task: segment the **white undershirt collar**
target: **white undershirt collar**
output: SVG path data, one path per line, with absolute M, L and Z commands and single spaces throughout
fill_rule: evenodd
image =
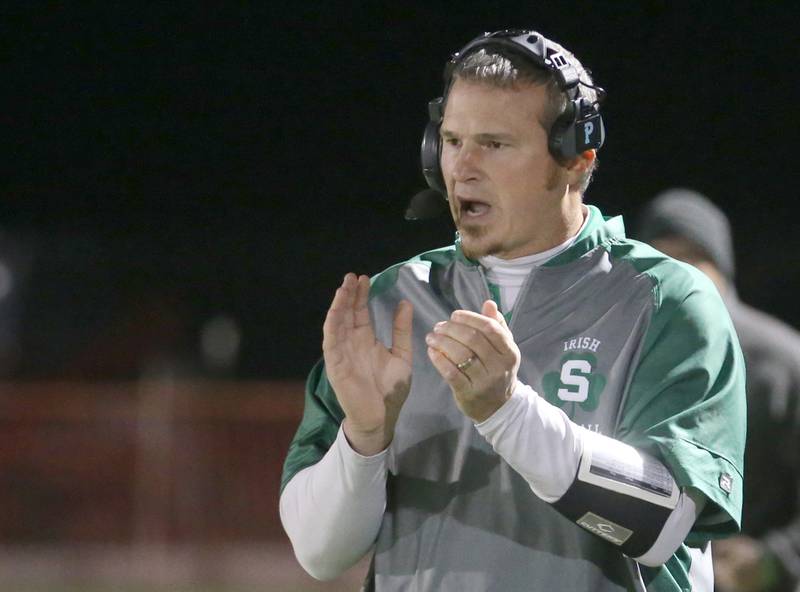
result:
M 485 268 L 488 281 L 500 288 L 500 307 L 503 312 L 508 312 L 512 310 L 520 290 L 525 280 L 532 270 L 572 246 L 588 223 L 590 214 L 587 207 L 582 205 L 584 217 L 583 223 L 575 234 L 564 242 L 546 251 L 512 259 L 504 259 L 491 255 L 480 257 L 479 262 Z

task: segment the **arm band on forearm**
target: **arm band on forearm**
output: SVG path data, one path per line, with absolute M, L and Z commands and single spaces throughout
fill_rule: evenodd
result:
M 564 495 L 551 505 L 561 513 L 585 529 L 619 547 L 622 552 L 631 557 L 638 557 L 650 549 L 657 539 L 665 523 L 678 502 L 680 491 L 672 476 L 661 462 L 619 441 L 587 431 L 584 440 L 584 450 L 575 479 Z

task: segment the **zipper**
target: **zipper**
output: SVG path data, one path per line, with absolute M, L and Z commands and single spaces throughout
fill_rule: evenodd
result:
M 477 266 L 478 272 L 480 277 L 484 295 L 482 302 L 484 302 L 488 299 L 493 299 L 488 285 L 488 280 L 485 273 L 484 268 L 480 265 Z
M 516 309 L 518 304 L 524 301 L 525 297 L 526 297 L 532 283 L 534 276 L 538 273 L 540 266 L 538 265 L 533 268 L 524 281 L 517 296 L 514 308 Z M 513 313 L 509 325 L 509 329 L 513 332 L 519 315 Z

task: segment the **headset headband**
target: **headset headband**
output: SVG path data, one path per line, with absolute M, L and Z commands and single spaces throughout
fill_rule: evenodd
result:
M 578 87 L 580 81 L 578 71 L 562 52 L 555 48 L 550 41 L 536 31 L 524 30 L 504 30 L 495 32 L 487 32 L 471 41 L 459 51 L 455 53 L 445 67 L 445 84 L 448 89 L 452 81 L 452 74 L 454 69 L 465 57 L 481 48 L 489 46 L 502 48 L 529 60 L 543 68 L 553 72 L 560 88 L 574 99 L 573 93 L 567 92 Z

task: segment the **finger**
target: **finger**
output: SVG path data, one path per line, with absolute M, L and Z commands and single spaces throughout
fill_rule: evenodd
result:
M 433 331 L 434 335 L 444 335 L 458 342 L 464 347 L 478 355 L 484 361 L 498 356 L 498 352 L 488 338 L 484 333 L 482 328 L 478 328 L 451 320 L 439 323 L 434 326 Z
M 402 359 L 410 364 L 412 363 L 412 334 L 413 306 L 411 302 L 407 300 L 402 300 L 396 309 L 394 315 L 392 341 L 392 353 L 400 356 Z
M 348 330 L 354 326 L 354 317 L 353 308 L 356 296 L 357 276 L 352 273 L 346 273 L 342 283 L 335 293 L 334 297 L 323 324 L 323 351 L 335 347 L 346 337 Z
M 462 391 L 468 389 L 471 383 L 469 377 L 458 369 L 449 359 L 440 352 L 428 346 L 427 350 L 428 356 L 434 366 L 443 378 L 451 387 L 454 391 Z
M 426 337 L 426 341 L 427 345 L 441 353 L 451 361 L 458 368 L 458 363 L 463 363 L 472 358 L 469 370 L 470 374 L 470 379 L 473 380 L 486 373 L 486 366 L 478 353 L 457 340 L 443 333 L 431 332 Z M 466 368 L 458 370 L 466 374 Z M 487 344 L 486 348 L 492 349 Z M 492 355 L 498 355 L 492 351 Z
M 477 356 L 476 352 L 460 341 L 447 334 L 447 328 L 436 328 L 426 335 L 426 344 L 431 347 L 444 354 L 449 359 L 456 364 L 470 357 Z
M 347 289 L 347 276 L 345 276 L 341 284 L 336 290 L 333 295 L 333 299 L 325 317 L 325 322 L 322 326 L 322 332 L 326 336 L 334 330 L 342 320 L 343 313 L 347 308 L 347 302 L 348 298 Z
M 368 299 L 370 286 L 369 277 L 365 275 L 358 276 L 354 298 L 354 319 L 355 327 L 369 326 L 371 322 L 368 307 Z
M 508 327 L 505 317 L 499 310 L 497 303 L 493 300 L 490 299 L 485 301 L 482 307 L 482 314 L 487 317 L 495 319 L 500 325 L 507 329 Z
M 454 323 L 468 326 L 480 332 L 499 354 L 506 355 L 512 351 L 511 344 L 513 341 L 513 337 L 507 327 L 503 325 L 496 319 L 470 311 L 462 310 L 456 310 L 451 314 L 451 319 Z
M 352 309 L 355 294 L 353 290 L 356 284 L 356 276 L 352 273 L 347 273 L 344 277 L 342 283 L 336 291 L 330 309 L 336 310 L 347 309 Z

